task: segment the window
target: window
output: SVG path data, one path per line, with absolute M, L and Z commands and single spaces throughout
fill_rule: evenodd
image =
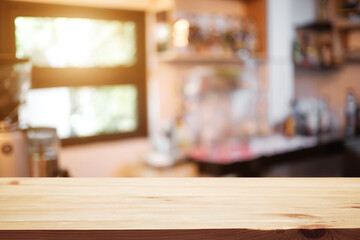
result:
M 33 65 L 40 67 L 104 67 L 129 66 L 133 65 L 136 60 L 136 26 L 134 22 L 130 21 L 125 22 L 74 18 L 15 17 L 16 55 L 17 58 L 30 58 Z
M 132 85 L 116 85 L 114 86 L 88 87 L 63 87 L 57 88 L 35 89 L 31 90 L 27 96 L 26 104 L 21 107 L 19 120 L 23 125 L 34 126 L 52 126 L 57 128 L 58 134 L 61 138 L 82 137 L 88 137 L 103 134 L 112 134 L 122 132 L 130 132 L 136 130 L 138 124 L 136 111 L 137 99 L 137 93 L 136 88 Z
M 12 53 L 18 58 L 29 58 L 33 65 L 32 88 L 28 94 L 26 104 L 21 107 L 19 115 L 19 122 L 24 126 L 49 126 L 56 127 L 59 135 L 65 144 L 79 143 L 99 140 L 116 139 L 135 136 L 145 136 L 147 131 L 146 127 L 145 40 L 145 18 L 143 12 L 56 5 L 46 4 L 3 1 L 0 5 L 1 14 L 0 19 L 0 53 Z

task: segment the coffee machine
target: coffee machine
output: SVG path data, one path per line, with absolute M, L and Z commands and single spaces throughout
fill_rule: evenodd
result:
M 21 60 L 8 56 L 0 55 L 0 177 L 26 177 L 30 176 L 28 156 L 27 151 L 27 140 L 25 132 L 18 127 L 18 109 L 24 100 L 26 92 L 30 89 L 31 81 L 31 71 L 32 67 L 30 62 L 26 60 Z

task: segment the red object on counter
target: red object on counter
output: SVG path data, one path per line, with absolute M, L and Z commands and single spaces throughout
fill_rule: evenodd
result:
M 242 146 L 230 147 L 223 147 L 223 146 L 210 149 L 202 147 L 194 147 L 188 151 L 187 156 L 192 159 L 196 160 L 200 162 L 210 162 L 224 164 L 230 164 L 235 162 L 252 160 L 254 158 L 258 155 L 251 151 L 249 145 L 240 145 Z

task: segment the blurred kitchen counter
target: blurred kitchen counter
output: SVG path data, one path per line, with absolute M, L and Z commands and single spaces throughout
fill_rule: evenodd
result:
M 62 148 L 60 156 L 60 164 L 61 168 L 68 170 L 71 176 L 78 177 L 186 177 L 209 176 L 264 176 L 260 173 L 273 163 L 282 162 L 290 162 L 297 159 L 310 158 L 317 155 L 325 153 L 330 154 L 339 150 L 342 146 L 342 139 L 340 135 L 335 134 L 317 137 L 296 136 L 292 138 L 287 138 L 281 135 L 277 135 L 261 138 L 255 138 L 247 145 L 234 148 L 224 149 L 214 149 L 210 152 L 202 149 L 193 149 L 188 156 L 189 161 L 182 161 L 170 167 L 154 167 L 150 166 L 145 163 L 146 155 L 151 152 L 151 145 L 147 138 L 142 138 L 127 140 L 89 144 Z M 327 176 L 326 172 L 319 176 Z
M 344 148 L 344 139 L 341 134 L 334 133 L 320 136 L 296 136 L 289 138 L 279 134 L 266 137 L 260 137 L 252 138 L 249 143 L 234 147 L 205 149 L 195 148 L 189 152 L 188 159 L 198 164 L 200 174 L 215 176 L 285 176 L 290 177 L 294 176 L 305 177 L 322 177 L 326 176 L 331 177 L 335 177 L 342 176 L 342 155 Z M 301 164 L 295 165 L 293 170 L 278 171 L 278 169 L 274 172 L 269 174 L 264 172 L 275 166 L 284 167 L 278 164 L 291 165 L 296 162 Z M 306 162 L 310 162 L 307 166 L 303 166 Z M 336 155 L 336 159 L 330 159 Z M 327 163 L 325 159 L 329 159 Z
M 152 167 L 145 163 L 146 155 L 151 151 L 151 146 L 147 138 L 140 138 L 134 139 L 80 145 L 61 148 L 60 159 L 60 165 L 62 169 L 66 169 L 72 177 L 195 177 L 199 176 L 198 165 L 194 163 L 185 161 L 176 163 L 174 166 L 166 167 Z
M 339 141 L 343 139 L 340 134 L 333 134 L 318 136 L 305 136 L 297 135 L 291 138 L 278 134 L 262 137 L 252 137 L 248 143 L 225 147 L 216 147 L 209 149 L 195 147 L 190 150 L 187 156 L 191 159 L 200 162 L 206 162 L 220 164 L 230 164 L 238 162 L 245 162 L 253 160 L 260 157 L 273 156 L 304 149 L 312 148 L 317 146 L 322 145 L 336 141 Z

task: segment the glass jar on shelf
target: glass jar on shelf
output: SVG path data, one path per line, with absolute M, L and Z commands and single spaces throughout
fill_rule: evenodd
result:
M 260 130 L 265 129 L 259 125 L 265 124 L 261 118 L 264 113 L 259 111 L 259 80 L 257 74 L 251 73 L 258 70 L 248 65 L 240 67 L 227 67 L 221 66 L 203 67 L 196 67 L 191 70 L 183 86 L 183 102 L 185 106 L 184 116 L 185 122 L 188 132 L 192 134 L 193 145 L 190 149 L 190 154 L 201 154 L 207 160 L 217 161 L 241 157 L 243 146 L 250 146 L 249 141 L 254 137 L 260 134 Z

